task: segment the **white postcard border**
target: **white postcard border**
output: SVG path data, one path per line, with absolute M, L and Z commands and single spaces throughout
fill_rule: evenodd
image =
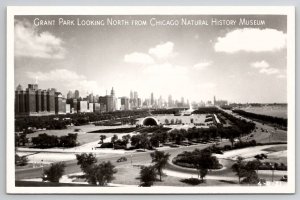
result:
M 241 193 L 246 194 L 253 193 L 257 193 L 261 194 L 266 193 L 272 194 L 277 193 L 295 193 L 295 8 L 291 6 L 224 6 L 220 7 L 210 6 L 201 7 L 197 6 L 162 6 L 158 7 L 154 6 L 130 6 L 117 7 L 113 6 L 91 7 L 85 7 L 79 6 L 75 7 L 37 6 L 19 6 L 10 6 L 7 10 L 7 81 L 6 102 L 7 106 L 6 110 L 7 124 L 6 142 L 7 148 L 6 167 L 6 173 L 7 193 L 32 194 L 65 194 L 69 193 L 76 194 L 168 194 L 216 194 Z M 259 187 L 247 186 L 239 187 L 237 192 L 237 186 L 185 187 L 152 187 L 148 188 L 124 187 L 15 187 L 14 142 L 14 16 L 17 15 L 198 15 L 212 14 L 221 15 L 244 15 L 248 14 L 281 15 L 287 15 L 287 76 L 288 84 L 287 88 L 288 98 L 288 179 L 286 186 L 265 186 Z

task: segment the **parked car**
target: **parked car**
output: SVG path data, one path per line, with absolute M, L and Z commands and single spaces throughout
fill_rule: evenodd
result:
M 118 159 L 117 162 L 126 162 L 127 160 L 127 158 L 126 157 L 122 157 Z
M 281 177 L 280 181 L 287 182 L 288 176 L 287 175 L 283 175 L 285 176 Z
M 137 149 L 136 152 L 147 152 L 145 150 L 141 149 Z

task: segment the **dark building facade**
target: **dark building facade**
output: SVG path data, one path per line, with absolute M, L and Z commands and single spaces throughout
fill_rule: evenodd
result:
M 100 96 L 99 99 L 100 107 L 102 112 L 110 112 L 114 111 L 114 101 L 113 96 L 107 95 L 105 96 Z
M 36 84 L 28 84 L 28 89 L 27 87 L 24 91 L 20 85 L 16 88 L 15 95 L 15 115 L 18 116 L 33 116 L 50 115 L 55 114 L 56 105 L 55 98 L 55 89 L 43 90 L 38 89 L 38 85 Z

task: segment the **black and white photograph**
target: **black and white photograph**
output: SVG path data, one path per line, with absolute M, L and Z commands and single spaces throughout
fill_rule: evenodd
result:
M 7 193 L 27 193 L 138 194 L 239 193 L 295 193 L 295 24 L 294 7 L 94 7 L 8 7 L 7 18 Z

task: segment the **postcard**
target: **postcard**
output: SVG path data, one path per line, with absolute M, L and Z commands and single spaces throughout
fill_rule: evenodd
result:
M 19 194 L 203 194 L 248 193 L 252 194 L 295 193 L 295 7 L 183 7 L 137 7 L 24 7 L 12 6 L 7 9 L 7 193 Z

